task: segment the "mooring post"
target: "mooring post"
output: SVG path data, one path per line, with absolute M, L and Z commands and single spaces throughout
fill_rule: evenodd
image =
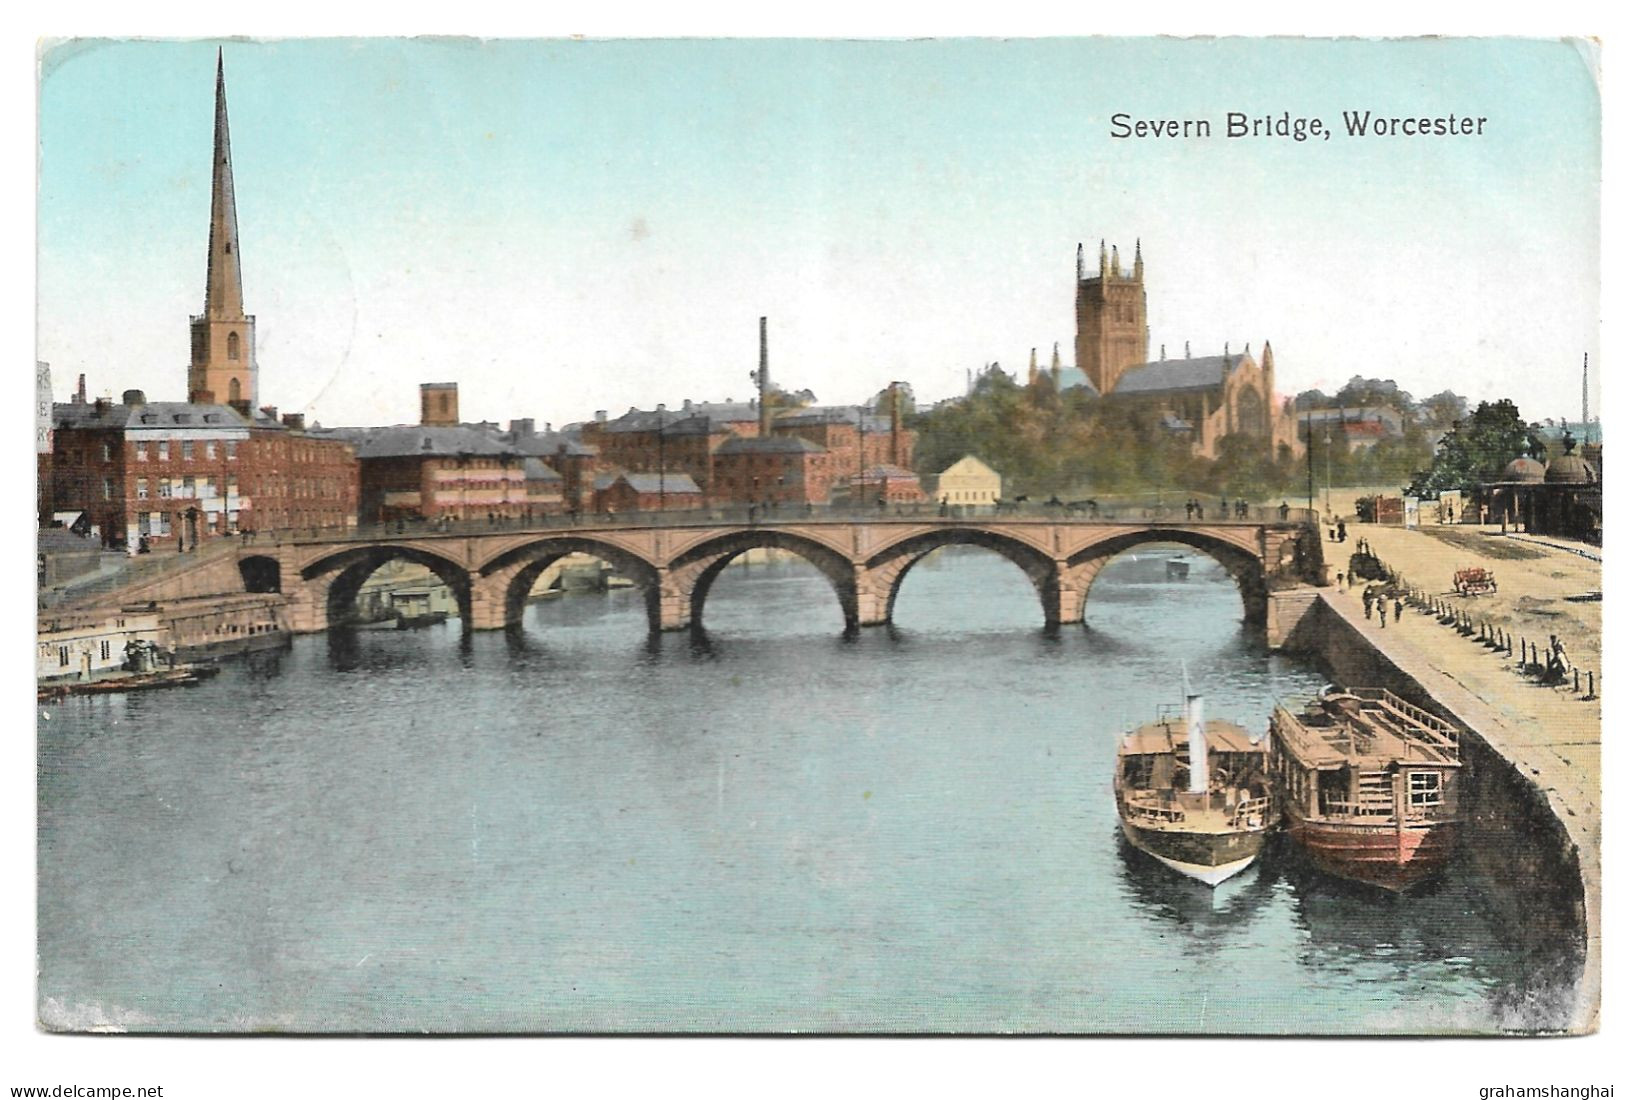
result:
M 1580 670 L 1576 667 L 1574 670 L 1574 685 L 1573 689 L 1575 693 L 1579 693 L 1580 689 Z
M 1587 699 L 1595 699 L 1594 678 L 1594 673 L 1591 671 L 1587 671 Z

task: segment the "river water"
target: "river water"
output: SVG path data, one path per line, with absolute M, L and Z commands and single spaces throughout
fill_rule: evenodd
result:
M 1315 1033 L 1453 1032 L 1561 1025 L 1576 962 L 1568 952 L 1534 949 L 1500 920 L 1466 859 L 1438 882 L 1399 898 L 1338 883 L 1302 865 L 1284 842 L 1217 892 L 1185 880 L 1124 846 L 1109 791 L 1116 734 L 1179 696 L 1181 660 L 1207 695 L 1207 713 L 1262 730 L 1274 700 L 1316 690 L 1321 678 L 1242 628 L 1240 598 L 1217 564 L 1193 554 L 1190 580 L 1172 583 L 1156 550 L 1116 560 L 1092 587 L 1088 626 L 1043 632 L 1038 597 L 1016 567 L 983 550 L 942 551 L 909 573 L 894 624 L 843 639 L 838 601 L 819 573 L 799 564 L 729 567 L 705 607 L 706 636 L 650 636 L 636 592 L 564 597 L 530 606 L 521 633 L 463 635 L 456 625 L 303 637 L 285 651 L 227 663 L 220 677 L 196 689 L 71 700 L 41 708 L 39 728 L 39 999 L 47 1025 L 145 1030 L 463 1031 L 833 1031 Z

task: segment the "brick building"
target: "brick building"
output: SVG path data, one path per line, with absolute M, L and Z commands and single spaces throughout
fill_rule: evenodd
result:
M 828 406 L 798 410 L 775 419 L 771 430 L 775 436 L 793 436 L 819 445 L 829 453 L 832 477 L 838 482 L 846 481 L 876 462 L 886 462 L 904 468 L 912 468 L 918 433 L 903 428 L 899 419 L 877 416 L 862 406 Z
M 696 482 L 687 475 L 668 471 L 663 475 L 656 473 L 624 473 L 617 475 L 600 475 L 605 483 L 595 494 L 595 512 L 611 514 L 698 509 L 704 506 L 705 497 Z
M 637 473 L 658 472 L 661 468 L 690 476 L 702 490 L 709 493 L 713 477 L 713 455 L 728 439 L 756 437 L 760 418 L 754 404 L 728 402 L 701 403 L 685 400 L 681 409 L 669 410 L 662 404 L 650 412 L 631 407 L 626 414 L 609 421 L 602 412 L 582 428 L 581 443 L 594 448 L 602 465 Z
M 245 531 L 267 531 L 288 528 L 342 528 L 354 525 L 359 478 L 354 452 L 343 443 L 306 435 L 295 416 L 280 424 L 270 409 L 247 421 L 231 406 L 182 402 L 147 402 L 141 391 L 130 390 L 119 403 L 102 400 L 54 405 L 55 455 L 52 492 L 57 513 L 82 512 L 96 528 L 104 545 L 136 551 L 174 546 L 189 547 L 205 539 Z
M 590 511 L 593 505 L 594 482 L 599 463 L 598 449 L 566 433 L 553 432 L 550 427 L 542 432 L 535 431 L 533 419 L 510 420 L 510 430 L 504 437 L 527 462 L 538 461 L 558 475 L 558 510 L 575 513 Z
M 709 495 L 712 501 L 745 504 L 779 503 L 822 505 L 828 503 L 835 478 L 831 454 L 819 444 L 791 435 L 774 435 L 766 438 L 731 438 L 718 447 L 714 457 L 714 477 Z
M 860 474 L 848 480 L 844 502 L 850 506 L 919 504 L 926 499 L 919 477 L 911 470 L 890 463 L 878 463 L 868 467 Z

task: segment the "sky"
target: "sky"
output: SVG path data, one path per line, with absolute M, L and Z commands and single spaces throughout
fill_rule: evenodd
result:
M 1527 417 L 1579 417 L 1582 355 L 1591 355 L 1592 407 L 1599 407 L 1599 107 L 1593 47 L 1580 41 L 1219 39 L 486 41 L 450 39 L 68 41 L 46 48 L 39 71 L 38 350 L 64 400 L 81 372 L 91 393 L 184 399 L 188 316 L 202 309 L 216 48 L 224 49 L 247 310 L 256 315 L 261 401 L 333 425 L 414 421 L 419 382 L 458 382 L 465 419 L 575 421 L 604 410 L 748 397 L 761 315 L 768 316 L 773 379 L 829 402 L 860 400 L 899 378 L 927 402 L 964 392 L 966 372 L 995 361 L 1023 376 L 1031 347 L 1072 365 L 1074 249 L 1083 241 L 1092 272 L 1100 239 L 1146 256 L 1151 355 L 1274 346 L 1280 390 L 1334 389 L 1354 374 L 1394 379 L 1419 398 L 1448 387 L 1475 400 L 1511 397 Z M 1485 116 L 1483 136 L 1349 138 L 1344 111 L 1382 116 Z M 1222 137 L 1230 113 L 1323 119 L 1329 140 Z M 1212 138 L 1113 139 L 1111 117 L 1210 119 Z

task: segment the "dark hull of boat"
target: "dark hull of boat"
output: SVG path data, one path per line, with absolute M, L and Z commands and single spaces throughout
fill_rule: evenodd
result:
M 1317 868 L 1328 874 L 1399 893 L 1442 872 L 1452 856 L 1459 831 L 1458 822 L 1441 822 L 1426 826 L 1395 827 L 1392 823 L 1371 825 L 1348 822 L 1308 821 L 1288 806 L 1286 830 Z
M 1214 885 L 1226 878 L 1245 869 L 1260 852 L 1267 836 L 1267 830 L 1222 832 L 1158 830 L 1140 828 L 1123 819 L 1120 812 L 1119 820 L 1125 837 L 1131 845 L 1178 871 Z
M 170 670 L 125 676 L 109 677 L 97 680 L 52 684 L 39 687 L 37 693 L 39 702 L 63 698 L 70 695 L 109 694 L 187 686 L 192 686 L 219 673 L 219 668 L 205 666 L 194 668 Z

